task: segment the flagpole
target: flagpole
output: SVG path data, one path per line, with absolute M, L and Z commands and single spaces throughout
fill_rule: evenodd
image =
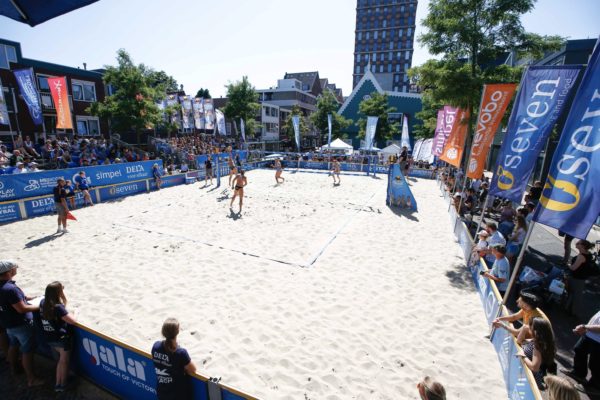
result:
M 536 222 L 532 220 L 528 228 L 528 230 L 517 259 L 514 266 L 511 278 L 502 301 L 505 305 L 516 280 L 518 273 L 520 267 L 527 247 Z

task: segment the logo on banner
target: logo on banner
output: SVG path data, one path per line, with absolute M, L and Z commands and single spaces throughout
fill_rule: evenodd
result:
M 84 350 L 90 355 L 89 362 L 93 365 L 100 366 L 108 372 L 113 373 L 117 370 L 130 375 L 145 382 L 146 378 L 144 369 L 144 365 L 140 362 L 124 356 L 124 352 L 122 348 L 113 344 L 111 348 L 99 345 L 94 341 L 83 337 L 82 342 Z
M 471 159 L 469 163 L 469 171 L 471 172 L 475 172 L 477 169 L 478 165 L 478 161 L 475 159 Z
M 29 184 L 24 187 L 23 190 L 26 191 L 32 191 L 40 189 L 41 186 L 38 180 L 29 180 Z
M 458 150 L 455 148 L 450 148 L 446 153 L 446 157 L 452 160 L 453 160 L 457 159 L 458 155 Z

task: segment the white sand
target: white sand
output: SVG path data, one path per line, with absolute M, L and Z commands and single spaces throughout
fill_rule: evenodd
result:
M 265 399 L 417 399 L 416 383 L 425 375 L 432 375 L 445 384 L 450 399 L 507 399 L 497 356 L 485 336 L 488 331 L 480 301 L 463 268 L 464 261 L 451 231 L 449 218 L 435 181 L 421 180 L 411 185 L 420 209 L 412 218 L 397 215 L 385 206 L 385 178 L 377 180 L 361 176 L 342 176 L 342 186 L 334 188 L 326 175 L 310 173 L 292 174 L 285 170 L 286 184 L 274 187 L 273 171 L 249 171 L 246 207 L 240 219 L 231 218 L 225 184 L 220 190 L 201 189 L 201 184 L 176 187 L 75 211 L 79 221 L 70 225 L 71 233 L 42 240 L 56 230 L 54 215 L 3 226 L 0 240 L 1 258 L 16 258 L 22 266 L 16 278 L 27 294 L 41 294 L 47 283 L 60 279 L 81 323 L 147 350 L 160 335 L 160 326 L 166 317 L 175 316 L 183 323 L 179 343 L 187 348 L 203 375 L 223 377 L 223 382 Z M 339 234 L 310 268 L 298 267 L 309 263 L 339 230 Z

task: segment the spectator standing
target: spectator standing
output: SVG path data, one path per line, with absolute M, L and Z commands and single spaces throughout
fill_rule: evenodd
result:
M 75 190 L 71 181 L 70 180 L 66 180 L 64 188 L 66 193 L 66 198 L 69 201 L 71 209 L 75 209 L 76 208 L 75 201 Z
M 576 279 L 586 279 L 597 274 L 598 270 L 595 263 L 593 254 L 589 251 L 595 246 L 592 243 L 586 240 L 580 240 L 576 243 L 576 247 L 579 251 L 579 254 L 572 258 L 569 268 L 571 272 L 571 276 Z
M 196 368 L 187 351 L 179 346 L 177 342 L 177 337 L 179 333 L 179 322 L 173 318 L 169 318 L 163 323 L 162 330 L 162 334 L 165 340 L 155 342 L 152 348 L 152 357 L 157 377 L 157 394 L 159 400 L 182 400 L 191 398 L 191 392 L 186 374 L 190 375 L 196 373 Z
M 156 186 L 157 186 L 157 190 L 160 190 L 162 182 L 161 175 L 158 165 L 158 163 L 154 163 L 152 169 L 152 175 L 154 179 Z
M 492 246 L 492 253 L 495 259 L 490 272 L 482 272 L 481 275 L 495 282 L 499 292 L 503 298 L 507 289 L 510 277 L 510 265 L 508 260 L 505 256 L 506 252 L 506 248 L 501 245 Z
M 556 364 L 554 360 L 556 353 L 556 349 L 553 331 L 550 322 L 544 318 L 536 317 L 531 320 L 531 330 L 533 339 L 524 343 L 523 348 L 517 352 L 517 356 L 522 358 L 524 363 L 533 373 L 538 388 L 544 390 L 544 378 L 547 372 L 556 374 Z
M 600 389 L 600 310 L 589 320 L 588 324 L 583 324 L 576 326 L 573 332 L 581 337 L 573 349 L 575 353 L 572 370 L 563 371 L 564 373 L 587 386 Z M 586 379 L 588 371 L 588 366 L 592 376 L 588 382 Z
M 485 261 L 490 265 L 494 263 L 496 259 L 492 253 L 491 248 L 498 245 L 506 246 L 506 240 L 502 234 L 498 231 L 496 223 L 492 222 L 488 222 L 486 225 L 486 230 L 489 235 L 488 239 L 489 249 L 485 251 Z
M 12 261 L 0 261 L 0 317 L 1 325 L 5 328 L 9 341 L 9 346 L 7 358 L 12 371 L 15 372 L 18 358 L 18 348 L 20 348 L 22 355 L 22 363 L 27 379 L 28 387 L 38 386 L 44 382 L 35 377 L 33 363 L 33 352 L 35 348 L 35 342 L 32 312 L 39 311 L 39 306 L 27 303 L 31 298 L 26 296 L 22 290 L 18 287 L 13 279 L 17 272 L 18 265 Z
M 210 180 L 210 185 L 214 184 L 213 183 L 213 168 L 210 154 L 204 163 L 205 165 L 205 187 L 208 183 L 209 178 Z
M 516 224 L 512 233 L 509 238 L 507 249 L 507 253 L 508 259 L 512 261 L 516 255 L 518 255 L 527 233 L 527 224 L 525 218 L 521 215 L 516 216 Z
M 68 206 L 66 200 L 67 194 L 64 188 L 65 184 L 65 180 L 60 177 L 57 181 L 57 186 L 54 187 L 53 191 L 53 195 L 56 209 L 57 213 L 57 220 L 58 224 L 57 233 L 62 233 L 60 232 L 68 233 L 67 226 L 67 220 Z M 62 224 L 62 230 L 60 229 Z
M 48 345 L 54 349 L 59 354 L 59 358 L 56 369 L 56 377 L 55 392 L 63 392 L 67 383 L 70 356 L 72 345 L 72 338 L 68 324 L 75 324 L 75 319 L 73 314 L 66 310 L 67 301 L 64 291 L 64 286 L 59 282 L 53 282 L 46 287 L 44 299 L 40 301 L 40 318 L 43 331 L 42 334 Z

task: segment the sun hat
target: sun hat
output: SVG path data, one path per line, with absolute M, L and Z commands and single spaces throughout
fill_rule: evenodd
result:
M 18 267 L 17 263 L 11 260 L 0 260 L 0 274 L 2 274 L 11 270 Z

